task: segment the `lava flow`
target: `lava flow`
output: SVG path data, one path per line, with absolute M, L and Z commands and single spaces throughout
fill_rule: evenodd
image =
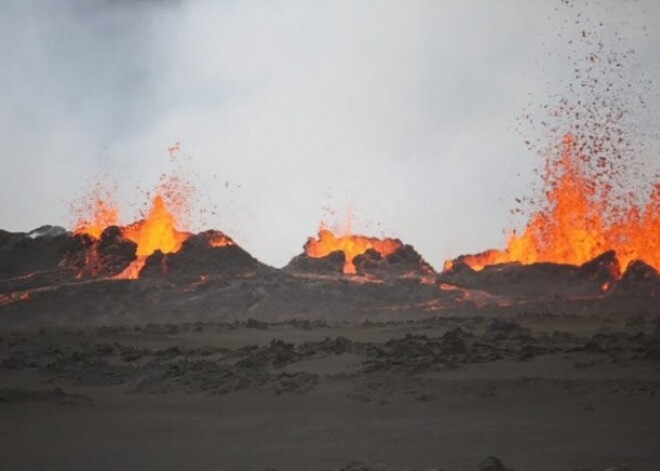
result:
M 389 238 L 381 239 L 349 234 L 340 236 L 336 236 L 331 230 L 321 228 L 318 233 L 318 238 L 309 238 L 304 247 L 305 252 L 308 257 L 319 258 L 324 257 L 334 252 L 341 251 L 344 255 L 344 259 L 343 274 L 356 274 L 356 269 L 354 262 L 355 257 L 363 254 L 370 249 L 377 251 L 380 255 L 384 257 L 397 251 L 402 245 L 400 241 Z
M 533 213 L 522 234 L 513 233 L 509 236 L 506 250 L 489 250 L 479 254 L 460 256 L 459 261 L 478 271 L 489 265 L 517 262 L 523 264 L 546 262 L 580 265 L 609 250 L 615 250 L 621 267 L 625 269 L 631 261 L 640 260 L 660 270 L 660 185 L 656 185 L 648 201 L 640 206 L 629 200 L 627 208 L 613 203 L 606 184 L 590 177 L 584 168 L 585 159 L 580 155 L 574 138 L 571 134 L 564 136 L 561 158 L 547 162 L 544 178 L 547 187 L 545 208 Z M 454 261 L 447 261 L 444 269 L 452 269 Z

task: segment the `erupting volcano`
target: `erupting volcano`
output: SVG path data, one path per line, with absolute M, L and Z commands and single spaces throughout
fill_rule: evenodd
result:
M 59 268 L 74 271 L 76 280 L 96 279 L 101 280 L 124 280 L 164 278 L 186 285 L 205 282 L 211 279 L 236 276 L 251 276 L 258 271 L 267 271 L 266 267 L 238 246 L 229 236 L 218 230 L 212 230 L 196 233 L 186 230 L 191 222 L 192 204 L 195 188 L 189 180 L 178 176 L 163 175 L 150 200 L 149 208 L 138 221 L 122 225 L 113 193 L 97 183 L 89 194 L 72 207 L 77 219 L 68 248 L 64 250 L 65 258 L 59 264 Z M 176 174 L 180 175 L 185 172 L 181 170 Z
M 88 195 L 72 206 L 72 210 L 76 213 L 77 219 L 74 225 L 74 234 L 85 234 L 95 239 L 99 239 L 103 231 L 110 226 L 115 226 L 119 224 L 119 209 L 113 198 L 112 193 L 97 182 L 91 190 Z
M 25 314 L 51 313 L 55 300 L 69 314 L 73 298 L 78 313 L 85 316 L 91 311 L 117 314 L 150 312 L 157 320 L 164 312 L 193 319 L 252 315 L 279 316 L 346 316 L 388 315 L 392 313 L 489 312 L 510 309 L 593 312 L 630 310 L 653 313 L 660 295 L 660 187 L 658 172 L 651 165 L 656 157 L 643 146 L 657 142 L 657 136 L 637 136 L 632 111 L 645 107 L 634 88 L 643 80 L 628 75 L 636 71 L 628 48 L 606 48 L 596 32 L 607 29 L 601 24 L 594 29 L 585 23 L 569 41 L 572 66 L 562 77 L 568 88 L 557 91 L 555 106 L 540 103 L 543 129 L 530 129 L 525 142 L 530 152 L 534 147 L 544 158 L 531 166 L 540 178 L 531 179 L 531 197 L 518 200 L 528 218 L 520 231 L 510 231 L 503 249 L 495 249 L 446 261 L 443 272 L 438 274 L 413 247 L 396 238 L 359 235 L 352 230 L 350 212 L 341 228 L 322 223 L 316 235 L 305 240 L 302 251 L 280 270 L 259 262 L 220 230 L 192 231 L 201 222 L 192 217 L 195 173 L 177 143 L 168 147 L 170 168 L 144 200 L 143 213 L 131 219 L 121 212 L 116 195 L 101 182 L 73 206 L 75 221 L 72 231 L 46 225 L 27 233 L 0 232 L 0 306 L 13 311 L 21 323 Z M 457 234 L 439 232 L 447 227 L 436 227 L 438 240 Z M 523 115 L 531 125 L 534 112 Z M 418 200 L 412 210 L 423 208 Z
M 539 122 L 546 137 L 536 146 L 542 157 L 540 199 L 529 210 L 530 217 L 521 232 L 510 231 L 504 250 L 494 249 L 472 255 L 464 255 L 445 263 L 445 271 L 450 271 L 459 263 L 479 272 L 488 266 L 512 263 L 527 265 L 543 262 L 579 266 L 609 251 L 614 251 L 622 272 L 633 262 L 638 260 L 660 270 L 660 181 L 650 163 L 658 158 L 648 154 L 647 143 L 657 141 L 657 136 L 640 134 L 634 116 L 643 116 L 646 106 L 644 92 L 650 81 L 636 74 L 635 51 L 605 42 L 601 36 L 607 29 L 602 23 L 593 24 L 577 15 L 574 22 L 585 27 L 569 40 L 569 57 L 573 58 L 571 74 L 566 77 L 568 87 L 555 97 L 557 104 L 542 103 L 542 119 L 535 121 L 526 114 L 524 119 L 534 126 Z M 643 117 L 641 129 L 649 127 Z M 528 138 L 526 143 L 530 151 L 533 146 Z M 639 85 L 638 91 L 631 85 Z
M 182 244 L 189 237 L 188 233 L 178 231 L 175 227 L 176 223 L 174 215 L 170 213 L 164 202 L 162 197 L 159 195 L 153 199 L 152 204 L 147 216 L 144 220 L 138 221 L 126 227 L 122 228 L 122 235 L 127 239 L 135 242 L 137 246 L 136 253 L 137 257 L 150 255 L 158 250 L 164 253 L 171 253 L 179 251 Z
M 178 252 L 185 240 L 189 237 L 188 233 L 178 231 L 175 226 L 175 218 L 168 210 L 161 196 L 157 195 L 152 201 L 152 205 L 145 219 L 122 228 L 122 236 L 136 244 L 136 260 L 129 265 L 123 272 L 117 275 L 117 279 L 133 279 L 137 278 L 148 257 L 158 250 L 165 254 Z
M 479 254 L 461 256 L 457 260 L 478 271 L 489 265 L 517 262 L 526 265 L 541 262 L 581 265 L 610 250 L 615 250 L 621 267 L 625 269 L 631 261 L 640 260 L 660 270 L 660 184 L 655 185 L 648 201 L 640 206 L 635 204 L 632 194 L 627 200 L 630 206 L 624 207 L 612 201 L 609 184 L 595 177 L 590 178 L 584 166 L 585 158 L 580 154 L 574 135 L 568 134 L 563 137 L 562 151 L 558 158 L 547 162 L 544 178 L 547 187 L 545 208 L 533 213 L 522 234 L 513 233 L 509 236 L 506 250 L 489 250 Z M 451 269 L 455 262 L 449 260 L 445 265 L 446 270 Z
M 343 229 L 339 230 L 332 230 L 322 223 L 317 236 L 308 238 L 301 254 L 293 258 L 283 270 L 298 276 L 337 279 L 338 274 L 344 275 L 339 280 L 363 283 L 374 283 L 393 282 L 397 280 L 414 280 L 415 282 L 432 284 L 436 272 L 411 245 L 404 244 L 401 240 L 394 238 L 385 238 L 369 237 L 352 233 L 349 215 Z
M 334 252 L 342 252 L 344 256 L 343 274 L 356 274 L 356 269 L 354 259 L 370 250 L 374 250 L 384 257 L 392 254 L 398 250 L 403 246 L 399 240 L 388 238 L 383 239 L 349 234 L 337 236 L 331 231 L 327 229 L 321 228 L 318 233 L 318 238 L 309 238 L 304 247 L 305 252 L 308 257 L 319 258 L 325 257 Z
M 91 204 L 87 204 L 84 208 L 93 212 L 87 217 L 79 217 L 73 232 L 79 235 L 85 235 L 97 242 L 106 228 L 112 226 L 119 226 L 121 237 L 136 244 L 135 254 L 136 259 L 120 273 L 114 276 L 118 279 L 133 279 L 137 278 L 146 261 L 147 257 L 158 251 L 166 254 L 178 252 L 191 234 L 178 230 L 177 214 L 170 209 L 164 200 L 169 193 L 163 190 L 167 186 L 161 184 L 160 190 L 152 200 L 151 205 L 144 219 L 137 221 L 125 226 L 119 225 L 119 212 L 109 192 L 101 190 L 99 184 L 94 188 L 90 197 Z

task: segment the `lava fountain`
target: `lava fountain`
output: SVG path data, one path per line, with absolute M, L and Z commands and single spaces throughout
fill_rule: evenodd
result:
M 86 197 L 72 204 L 72 210 L 76 217 L 76 221 L 74 224 L 74 234 L 85 234 L 94 239 L 99 239 L 103 231 L 110 226 L 115 226 L 119 224 L 119 210 L 111 191 L 104 187 L 101 183 L 97 182 Z
M 614 203 L 607 183 L 589 176 L 584 163 L 588 160 L 579 152 L 575 137 L 568 133 L 564 136 L 559 157 L 547 161 L 543 177 L 546 187 L 544 207 L 532 214 L 524 230 L 519 234 L 513 232 L 508 236 L 506 250 L 491 249 L 478 254 L 461 256 L 455 261 L 446 261 L 445 270 L 451 269 L 457 260 L 478 271 L 489 265 L 512 263 L 530 264 L 541 262 L 580 265 L 609 250 L 615 250 L 622 269 L 635 260 L 641 260 L 660 271 L 660 184 L 655 185 L 647 202 L 636 205 L 631 194 L 622 208 L 620 200 Z
M 343 274 L 356 274 L 356 269 L 354 262 L 355 257 L 363 254 L 369 250 L 374 250 L 384 257 L 389 255 L 395 252 L 402 247 L 402 243 L 398 240 L 389 238 L 381 239 L 359 235 L 347 234 L 338 236 L 333 232 L 322 227 L 318 232 L 317 238 L 309 238 L 304 247 L 305 252 L 308 257 L 319 258 L 324 257 L 334 252 L 341 251 L 344 255 L 344 259 Z
M 150 207 L 143 219 L 123 226 L 119 222 L 119 212 L 110 192 L 102 189 L 98 183 L 92 190 L 86 201 L 78 211 L 78 219 L 73 232 L 80 235 L 86 235 L 95 241 L 99 240 L 104 230 L 110 226 L 119 226 L 122 238 L 136 243 L 136 259 L 132 262 L 120 273 L 114 276 L 115 279 L 136 279 L 149 256 L 158 251 L 166 254 L 178 252 L 190 234 L 179 229 L 187 206 L 187 199 L 190 195 L 190 185 L 182 185 L 180 179 L 162 177 L 155 196 L 151 200 Z M 89 214 L 80 217 L 85 210 Z
M 610 250 L 615 251 L 621 268 L 625 270 L 634 260 L 640 260 L 660 271 L 660 186 L 651 166 L 648 143 L 657 141 L 656 127 L 649 123 L 646 94 L 653 92 L 652 78 L 640 68 L 635 58 L 635 51 L 623 42 L 616 31 L 617 42 L 610 41 L 611 25 L 593 20 L 576 9 L 574 20 L 568 30 L 567 58 L 573 63 L 566 76 L 567 88 L 555 96 L 557 103 L 551 106 L 541 102 L 542 121 L 528 115 L 524 118 L 533 126 L 540 125 L 551 140 L 559 145 L 548 150 L 542 145 L 543 165 L 540 172 L 542 187 L 540 206 L 534 206 L 523 230 L 509 233 L 504 250 L 493 249 L 474 255 L 466 255 L 445 263 L 445 269 L 451 269 L 458 261 L 478 271 L 489 265 L 508 263 L 532 264 L 539 262 L 580 265 Z
M 147 257 L 158 250 L 164 253 L 174 253 L 179 251 L 184 241 L 189 237 L 189 233 L 183 232 L 176 229 L 176 223 L 174 215 L 168 209 L 161 195 L 156 195 L 153 200 L 151 207 L 145 219 L 136 222 L 121 229 L 123 238 L 133 241 L 137 245 L 136 252 L 137 259 L 130 264 L 126 269 L 115 277 L 119 279 L 135 279 L 144 265 Z

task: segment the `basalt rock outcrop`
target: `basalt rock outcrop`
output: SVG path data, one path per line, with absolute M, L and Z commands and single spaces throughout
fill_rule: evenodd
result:
M 440 282 L 454 284 L 465 288 L 482 290 L 492 294 L 507 296 L 516 299 L 550 299 L 600 296 L 611 286 L 615 284 L 620 276 L 619 263 L 614 252 L 610 251 L 580 266 L 551 263 L 538 263 L 527 265 L 511 263 L 487 266 L 477 272 L 457 259 L 451 268 L 438 276 Z
M 293 258 L 282 270 L 288 273 L 295 274 L 346 277 L 356 276 L 366 277 L 374 280 L 389 281 L 400 279 L 421 280 L 433 280 L 435 272 L 429 263 L 410 245 L 401 244 L 399 248 L 392 253 L 384 256 L 374 249 L 368 249 L 362 254 L 355 256 L 353 262 L 356 272 L 352 274 L 344 274 L 343 270 L 345 263 L 345 254 L 341 251 L 335 251 L 324 257 L 313 257 L 304 252 Z
M 185 282 L 186 280 L 205 279 L 220 276 L 252 276 L 258 273 L 265 273 L 274 270 L 262 263 L 248 253 L 222 232 L 211 230 L 197 234 L 191 235 L 183 244 L 180 250 L 176 253 L 166 254 L 158 251 L 148 257 L 143 268 L 140 273 L 140 278 L 164 278 L 169 280 Z

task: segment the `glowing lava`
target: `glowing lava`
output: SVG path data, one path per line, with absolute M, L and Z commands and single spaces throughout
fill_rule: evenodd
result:
M 224 247 L 232 245 L 235 245 L 234 241 L 230 238 L 223 234 L 217 234 L 209 240 L 209 245 L 215 248 Z
M 123 271 L 116 275 L 111 278 L 116 279 L 124 279 L 129 280 L 138 279 L 141 271 L 144 266 L 146 262 L 147 256 L 137 256 L 136 260 L 130 263 Z
M 623 269 L 633 260 L 642 260 L 660 271 L 660 185 L 656 185 L 649 201 L 640 208 L 631 201 L 626 209 L 621 209 L 619 205 L 612 202 L 605 184 L 587 176 L 583 163 L 585 159 L 579 154 L 573 135 L 565 135 L 561 158 L 547 163 L 544 178 L 547 187 L 545 208 L 533 213 L 522 234 L 513 233 L 509 236 L 506 250 L 489 250 L 479 254 L 462 256 L 458 259 L 475 270 L 480 270 L 489 265 L 516 262 L 523 264 L 546 262 L 580 265 L 609 250 L 615 251 Z M 453 268 L 454 262 L 445 262 L 445 269 Z
M 137 245 L 136 254 L 138 257 L 152 255 L 157 249 L 164 253 L 171 253 L 179 251 L 184 241 L 189 237 L 188 233 L 178 231 L 175 226 L 175 219 L 172 213 L 169 212 L 161 196 L 157 195 L 152 201 L 152 205 L 145 219 L 136 222 L 128 226 L 122 228 L 122 233 L 123 237 L 136 243 Z
M 96 183 L 87 197 L 77 202 L 72 205 L 72 210 L 76 215 L 76 221 L 74 225 L 74 234 L 86 234 L 95 239 L 99 239 L 106 227 L 119 225 L 119 210 L 110 192 L 99 183 Z
M 146 262 L 146 258 L 158 250 L 164 253 L 173 253 L 179 251 L 184 241 L 189 237 L 189 233 L 178 231 L 175 226 L 175 218 L 168 210 L 161 196 L 157 195 L 152 201 L 152 205 L 145 219 L 136 222 L 128 226 L 121 228 L 123 237 L 136 243 L 136 259 L 128 267 L 114 278 L 121 279 L 137 279 L 141 270 Z
M 402 243 L 395 239 L 386 238 L 384 239 L 373 238 L 357 235 L 349 235 L 336 236 L 332 231 L 325 229 L 320 229 L 318 233 L 318 238 L 309 238 L 304 247 L 305 252 L 307 256 L 315 258 L 324 257 L 334 252 L 338 251 L 343 252 L 345 261 L 344 260 L 343 273 L 348 274 L 356 274 L 356 268 L 354 264 L 355 257 L 362 254 L 371 249 L 377 251 L 380 255 L 384 257 L 393 253 L 402 247 Z
M 136 243 L 136 259 L 120 273 L 112 278 L 121 279 L 137 279 L 148 257 L 156 251 L 167 253 L 178 252 L 185 240 L 189 237 L 189 233 L 181 231 L 177 228 L 185 204 L 185 197 L 180 196 L 186 192 L 180 191 L 178 181 L 172 180 L 161 184 L 144 219 L 125 226 L 119 225 L 118 211 L 113 203 L 112 195 L 106 194 L 103 200 L 100 196 L 99 184 L 92 191 L 92 195 L 82 209 L 91 214 L 84 218 L 79 217 L 74 230 L 75 234 L 85 234 L 97 242 L 106 228 L 113 225 L 119 226 L 122 238 Z M 90 248 L 90 253 L 95 253 L 96 243 Z

